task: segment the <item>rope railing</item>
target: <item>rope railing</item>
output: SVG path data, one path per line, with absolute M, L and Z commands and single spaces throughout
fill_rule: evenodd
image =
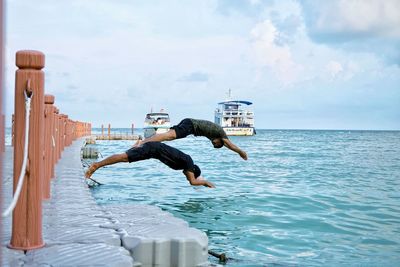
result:
M 44 246 L 42 235 L 42 200 L 50 198 L 50 187 L 51 179 L 55 177 L 55 165 L 60 158 L 63 150 L 79 137 L 91 135 L 91 124 L 72 120 L 65 114 L 61 114 L 58 108 L 54 105 L 55 97 L 51 95 L 45 95 L 44 88 L 44 73 L 42 69 L 44 65 L 44 54 L 37 51 L 26 50 L 16 52 L 16 63 L 17 67 L 15 83 L 15 101 L 14 106 L 12 143 L 14 148 L 13 194 L 10 206 L 2 213 L 3 217 L 12 213 L 12 231 L 10 243 L 8 247 L 21 250 L 29 250 L 39 248 Z
M 31 102 L 32 95 L 31 93 L 29 97 L 26 92 L 27 91 L 24 91 L 25 99 L 26 100 L 25 109 L 26 114 L 25 117 L 25 137 L 24 148 L 23 161 L 19 176 L 18 181 L 17 187 L 14 194 L 13 199 L 8 208 L 2 213 L 2 217 L 7 217 L 14 209 L 18 201 L 26 173 L 26 169 L 28 156 L 29 134 L 29 129 Z

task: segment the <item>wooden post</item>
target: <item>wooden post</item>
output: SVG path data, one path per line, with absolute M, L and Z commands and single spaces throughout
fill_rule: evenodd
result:
M 44 243 L 42 237 L 42 191 L 43 165 L 44 108 L 44 72 L 40 70 L 44 67 L 45 57 L 43 53 L 36 51 L 18 51 L 16 55 L 16 65 L 20 68 L 16 71 L 15 94 L 15 133 L 14 156 L 14 193 L 16 189 L 21 169 L 24 153 L 25 119 L 26 115 L 25 108 L 25 101 L 24 90 L 32 91 L 29 135 L 28 164 L 24 182 L 19 199 L 13 213 L 12 237 L 9 247 L 14 249 L 27 250 L 43 247 Z
M 70 146 L 73 142 L 75 133 L 75 122 L 72 120 L 70 120 L 70 141 L 69 139 L 70 144 L 69 144 Z
M 109 122 L 108 127 L 108 140 L 110 140 L 111 126 Z
M 0 153 L 6 152 L 5 151 L 5 116 L 2 111 L 1 108 L 1 103 L 0 105 Z M 1 166 L 0 169 L 0 175 L 2 174 L 1 171 Z M 1 179 L 0 181 L 1 183 Z M 1 235 L 1 231 L 0 233 Z M 0 93 L 1 94 L 1 91 Z M 0 97 L 1 99 L 1 96 Z
M 132 123 L 132 136 L 134 133 L 134 123 Z
M 57 135 L 58 135 L 57 154 L 56 156 L 57 158 L 57 163 L 60 158 L 61 154 L 61 150 L 62 136 L 62 118 L 59 109 L 57 109 L 57 122 L 56 122 L 58 126 L 58 131 Z
M 101 127 L 102 129 L 102 139 L 104 139 L 104 127 L 103 123 Z
M 78 136 L 78 131 L 79 131 L 78 127 L 78 123 L 77 121 L 73 121 L 73 128 L 72 126 L 73 130 L 73 137 L 72 141 L 76 140 Z
M 62 146 L 62 151 L 64 151 L 64 149 L 66 146 L 66 128 L 67 120 L 68 116 L 64 114 L 62 114 L 62 144 L 61 148 Z
M 73 127 L 73 123 L 71 119 L 69 119 L 67 120 L 68 128 L 68 145 L 69 147 L 72 143 Z
M 70 122 L 69 117 L 70 116 L 66 115 L 65 120 L 65 147 L 68 147 L 69 145 L 70 129 Z
M 69 146 L 70 130 L 70 120 L 68 119 L 68 115 L 65 120 L 65 147 L 68 147 Z
M 57 163 L 59 159 L 59 155 L 60 139 L 60 121 L 59 110 L 56 106 L 55 111 L 55 122 L 56 128 L 55 139 L 56 143 L 55 150 L 54 158 L 54 162 Z
M 5 23 L 3 8 L 3 0 L 0 0 L 0 54 L 0 114 L 3 115 L 3 75 L 4 57 L 3 59 L 4 53 L 3 39 L 4 21 Z M 3 154 L 5 153 L 0 152 L 0 192 L 3 192 Z M 1 241 L 3 236 L 2 229 L 3 229 L 2 225 L 3 219 L 1 219 L 0 222 L 0 235 Z M 0 207 L 4 208 L 3 207 L 3 197 L 0 197 Z M 5 140 L 3 134 L 0 141 L 4 144 Z M 2 250 L 4 249 L 0 249 L 0 259 L 3 259 Z M 2 132 L 6 129 L 2 128 L 1 130 Z
M 73 127 L 73 123 L 71 119 L 68 119 L 67 122 L 68 128 L 67 126 L 68 132 L 67 137 L 68 135 L 67 144 L 69 147 L 72 143 Z
M 44 118 L 45 116 L 44 122 L 45 126 L 44 141 L 44 166 L 45 172 L 44 170 L 43 189 L 43 199 L 50 199 L 50 185 L 52 174 L 51 166 L 53 165 L 52 158 L 52 129 L 54 126 L 53 113 L 54 95 L 45 95 L 45 99 Z
M 12 123 L 11 121 L 12 125 L 12 134 L 11 132 L 12 138 L 12 145 L 14 148 L 14 144 L 15 128 L 15 122 L 14 124 L 15 120 L 15 116 L 16 115 L 12 114 Z
M 51 151 L 51 178 L 53 178 L 55 177 L 55 173 L 56 155 L 57 137 L 57 125 L 56 123 L 57 119 L 56 108 L 53 103 L 52 108 L 52 126 L 53 124 L 52 131 L 52 135 L 51 140 L 52 138 Z
M 76 122 L 76 128 L 77 130 L 75 140 L 80 137 L 82 136 L 82 123 L 80 122 Z
M 78 126 L 77 128 L 78 122 L 74 121 L 72 121 L 72 134 L 73 132 L 72 137 L 72 141 L 76 140 L 78 131 Z

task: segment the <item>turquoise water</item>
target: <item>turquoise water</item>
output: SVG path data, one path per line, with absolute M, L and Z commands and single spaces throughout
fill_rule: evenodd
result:
M 158 206 L 189 222 L 191 226 L 201 229 L 209 236 L 209 248 L 218 252 L 224 252 L 234 260 L 228 261 L 227 266 L 400 266 L 400 132 L 362 131 L 332 131 L 258 130 L 255 137 L 231 137 L 232 141 L 248 152 L 249 160 L 245 162 L 236 154 L 226 149 L 214 149 L 206 138 L 190 138 L 168 142 L 191 156 L 201 168 L 204 176 L 216 185 L 215 189 L 191 187 L 181 172 L 172 170 L 156 160 L 151 160 L 128 164 L 122 163 L 98 170 L 93 177 L 106 184 L 92 191 L 99 204 L 122 203 L 144 203 Z M 124 152 L 133 141 L 98 141 L 98 147 L 103 156 Z M 217 263 L 214 259 L 210 257 L 210 262 Z

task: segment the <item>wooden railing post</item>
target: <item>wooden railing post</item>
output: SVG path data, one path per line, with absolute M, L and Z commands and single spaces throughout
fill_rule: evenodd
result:
M 68 145 L 69 147 L 72 143 L 73 137 L 74 128 L 73 130 L 73 122 L 70 118 L 68 121 L 69 127 L 69 132 Z
M 62 150 L 63 136 L 63 124 L 62 113 L 61 115 L 58 109 L 58 139 L 57 154 L 57 162 L 60 159 Z
M 65 147 L 66 133 L 66 116 L 65 114 L 61 114 L 61 152 L 63 152 Z M 61 159 L 61 154 L 60 157 Z
M 60 136 L 60 130 L 59 115 L 59 111 L 57 107 L 55 107 L 55 116 L 54 120 L 55 126 L 55 140 L 54 157 L 54 163 L 56 164 L 58 161 L 59 150 Z
M 56 156 L 55 158 L 57 139 L 57 125 L 56 123 L 57 119 L 56 108 L 53 103 L 52 107 L 51 112 L 52 110 L 52 119 L 51 140 L 51 178 L 54 178 L 55 176 L 55 172 Z
M 63 134 L 64 132 L 63 137 L 64 135 L 63 141 L 64 139 L 63 144 L 63 150 L 62 148 L 63 152 L 66 146 L 67 148 L 67 138 L 68 140 L 67 133 L 67 129 L 68 115 L 64 114 L 63 115 Z
M 27 90 L 32 92 L 31 101 L 31 107 L 29 135 L 28 164 L 24 182 L 19 199 L 13 213 L 12 235 L 9 247 L 14 249 L 27 250 L 43 247 L 44 243 L 42 237 L 42 191 L 43 167 L 44 107 L 44 72 L 40 70 L 44 67 L 45 57 L 43 53 L 36 51 L 19 51 L 16 55 L 16 65 L 20 68 L 16 71 L 15 90 L 15 131 L 14 154 L 14 177 L 13 184 L 15 192 L 20 174 L 24 155 L 25 121 L 26 114 L 25 109 L 25 99 L 24 92 Z
M 65 147 L 68 147 L 69 146 L 70 132 L 70 120 L 68 119 L 68 115 L 65 120 Z
M 4 54 L 6 53 L 3 53 L 5 47 L 3 38 L 5 27 L 3 26 L 5 21 L 5 7 L 3 2 L 6 2 L 2 0 L 0 0 L 0 25 L 1 23 L 0 32 L 0 87 L 0 113 L 2 116 L 4 115 L 3 110 L 3 94 L 4 90 L 3 86 L 4 68 L 3 69 L 4 63 Z M 4 155 L 3 151 L 1 152 L 0 153 L 0 192 L 4 192 L 3 189 L 3 159 Z M 0 221 L 0 239 L 3 235 L 3 227 L 2 225 L 3 221 Z M 5 143 L 4 134 L 3 135 L 2 133 L 0 142 L 1 142 L 3 146 L 5 146 L 4 141 Z M 3 207 L 3 197 L 0 197 L 0 207 Z M 3 259 L 2 250 L 0 250 L 0 259 Z M 0 131 L 4 132 L 5 130 L 5 126 L 4 129 L 2 124 Z
M 74 122 L 73 126 L 74 130 L 74 135 L 73 140 L 76 140 L 79 136 L 79 122 L 75 121 Z
M 110 141 L 111 137 L 110 139 L 111 131 L 111 126 L 109 122 L 108 127 L 108 138 Z
M 52 136 L 52 129 L 54 126 L 53 113 L 54 95 L 45 95 L 45 105 L 44 114 L 45 120 L 44 125 L 45 123 L 44 144 L 44 168 L 45 170 L 43 182 L 43 199 L 50 199 L 50 186 L 52 171 L 51 172 L 53 162 L 52 157 L 52 141 L 53 143 Z
M 15 116 L 16 115 L 12 114 L 12 123 L 11 121 L 12 125 L 12 130 L 11 135 L 12 141 L 12 145 L 14 148 L 14 144 L 15 130 Z
M 5 152 L 5 116 L 2 111 L 1 108 L 1 103 L 0 106 L 0 140 L 0 144 L 1 150 L 0 148 L 0 153 Z M 2 168 L 0 165 L 0 176 L 2 175 L 1 168 Z M 0 93 L 1 95 L 1 90 Z M 0 188 L 1 190 L 1 185 Z

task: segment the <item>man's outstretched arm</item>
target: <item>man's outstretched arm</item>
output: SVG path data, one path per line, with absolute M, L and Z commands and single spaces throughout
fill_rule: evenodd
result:
M 224 144 L 224 146 L 233 151 L 237 153 L 245 160 L 247 160 L 247 154 L 246 152 L 242 150 L 231 142 L 228 138 L 223 138 Z
M 192 186 L 205 186 L 211 188 L 215 188 L 215 185 L 212 183 L 204 179 L 199 178 L 201 177 L 201 176 L 196 179 L 193 172 L 189 171 L 184 171 L 184 173 L 187 179 Z

